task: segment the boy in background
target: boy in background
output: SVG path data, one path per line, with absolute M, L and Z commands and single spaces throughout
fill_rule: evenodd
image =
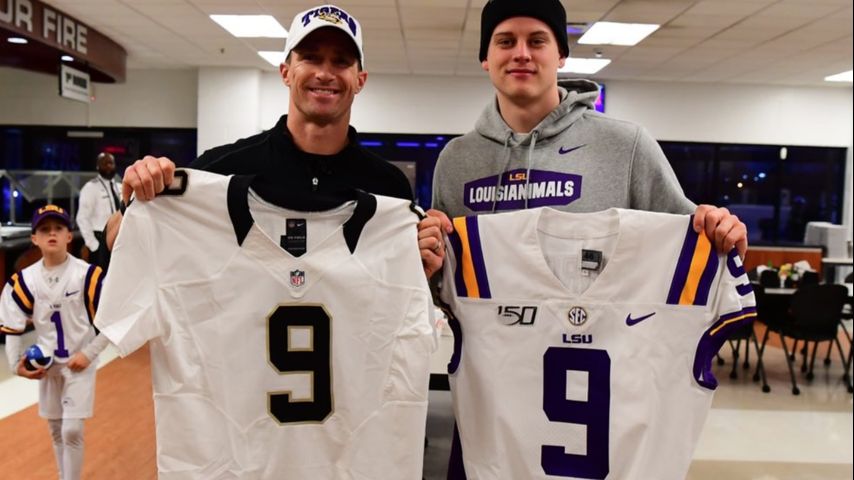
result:
M 83 419 L 92 417 L 97 356 L 109 344 L 106 338 L 97 334 L 92 324 L 100 293 L 103 273 L 100 267 L 89 264 L 68 253 L 68 246 L 72 240 L 70 217 L 64 209 L 55 205 L 47 205 L 36 210 L 32 222 L 32 243 L 40 249 L 43 259 L 12 275 L 0 295 L 0 331 L 7 334 L 6 352 L 11 371 L 23 377 L 39 381 L 39 416 L 47 418 L 61 480 L 77 480 L 81 476 L 83 457 Z M 46 348 L 46 354 L 53 357 L 53 364 L 48 368 L 26 369 L 21 352 L 21 336 L 28 322 L 32 322 L 36 331 L 38 344 Z

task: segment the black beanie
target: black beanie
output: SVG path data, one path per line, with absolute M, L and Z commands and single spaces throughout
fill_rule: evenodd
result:
M 569 57 L 568 39 L 566 28 L 566 12 L 559 0 L 489 0 L 483 8 L 481 18 L 481 38 L 479 56 L 480 62 L 486 59 L 489 43 L 495 28 L 506 19 L 514 17 L 529 17 L 537 19 L 545 23 L 552 31 L 557 41 L 561 57 Z

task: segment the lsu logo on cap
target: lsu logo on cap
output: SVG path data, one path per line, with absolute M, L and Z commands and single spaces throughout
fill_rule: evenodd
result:
M 63 215 L 65 214 L 65 210 L 57 205 L 50 204 L 43 207 L 39 208 L 37 214 L 41 215 L 47 212 L 55 212 Z
M 346 24 L 354 37 L 357 33 L 358 27 L 356 21 L 352 18 L 344 11 L 333 6 L 325 6 L 310 10 L 303 15 L 302 20 L 303 26 L 307 26 L 312 20 L 314 18 L 338 25 Z

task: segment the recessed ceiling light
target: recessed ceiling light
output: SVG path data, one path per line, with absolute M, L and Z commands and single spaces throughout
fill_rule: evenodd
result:
M 269 15 L 210 15 L 210 18 L 225 29 L 235 37 L 256 38 L 287 38 L 287 30 L 273 17 Z
M 67 62 L 73 62 L 74 60 L 74 58 L 68 55 L 62 55 L 61 58 L 62 61 Z
M 17 44 L 27 44 L 28 42 L 29 41 L 25 38 L 21 37 L 10 37 L 6 40 L 10 43 Z
M 591 26 L 579 40 L 579 44 L 622 45 L 627 46 L 631 46 L 635 45 L 658 29 L 661 25 L 651 24 L 623 23 L 608 22 L 597 22 Z
M 258 55 L 275 67 L 278 67 L 284 60 L 284 51 L 259 51 Z
M 560 68 L 558 73 L 594 74 L 609 64 L 612 60 L 603 58 L 567 58 L 564 67 Z
M 852 79 L 852 70 L 851 70 L 837 74 L 825 77 L 824 81 L 835 82 L 847 82 L 851 83 L 854 82 L 854 79 Z

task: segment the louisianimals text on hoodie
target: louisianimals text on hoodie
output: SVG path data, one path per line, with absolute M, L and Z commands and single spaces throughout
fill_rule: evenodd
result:
M 593 106 L 598 94 L 598 85 L 586 79 L 560 82 L 561 103 L 529 133 L 514 133 L 502 119 L 495 100 L 483 112 L 473 131 L 448 143 L 440 155 L 434 173 L 432 206 L 452 217 L 547 206 L 569 212 L 595 212 L 614 207 L 673 213 L 692 213 L 696 206 L 686 198 L 671 167 L 656 141 L 641 126 L 605 116 L 595 111 Z

